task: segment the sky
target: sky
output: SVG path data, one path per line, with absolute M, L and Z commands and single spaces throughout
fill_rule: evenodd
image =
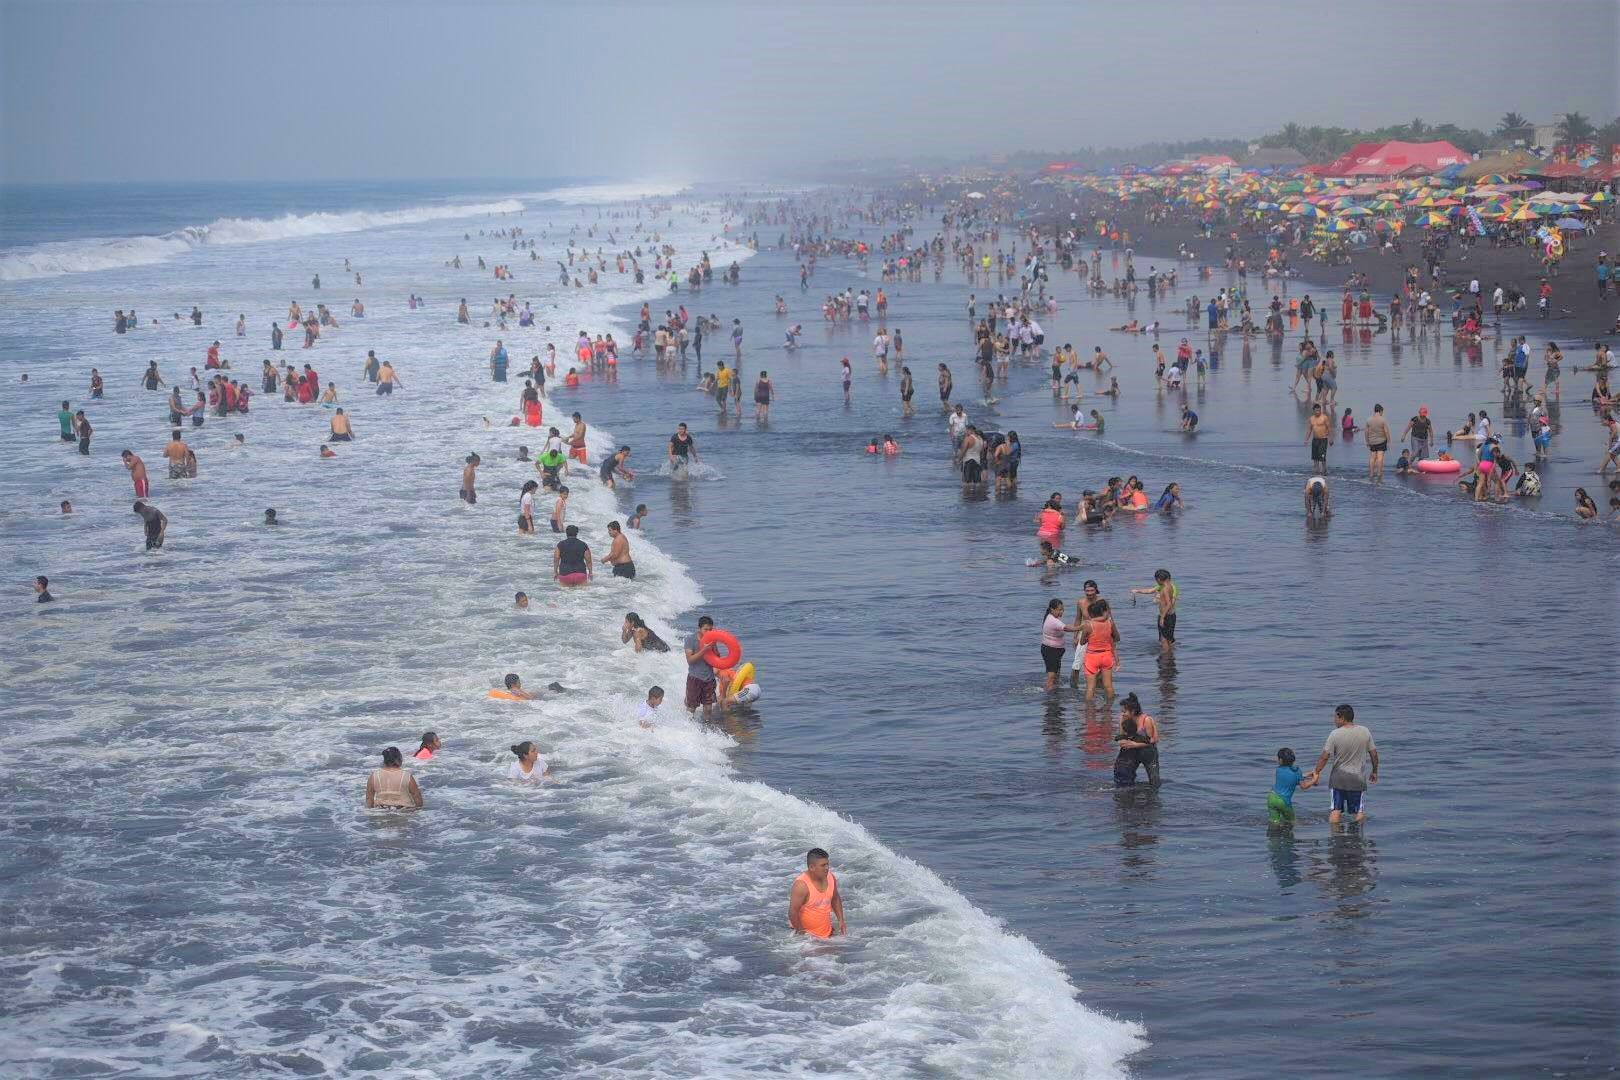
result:
M 570 177 L 778 178 L 815 163 L 1261 135 L 1288 123 L 1373 127 L 1420 118 L 1490 129 L 1508 109 L 1542 122 L 1574 109 L 1601 123 L 1620 113 L 1620 0 L 1567 0 L 1530 6 L 1493 0 L 1359 1 L 1355 4 L 1248 0 L 1068 2 L 697 0 L 496 3 L 197 0 L 0 0 L 0 181 L 23 182 Z

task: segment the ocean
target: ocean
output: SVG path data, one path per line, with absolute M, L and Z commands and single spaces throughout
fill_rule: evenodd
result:
M 0 416 L 5 454 L 0 534 L 13 575 L 0 719 L 13 784 L 0 836 L 0 989 L 7 1003 L 0 1064 L 18 1075 L 940 1076 L 1247 1076 L 1278 1065 L 1305 1075 L 1605 1075 L 1618 1061 L 1611 698 L 1613 532 L 1569 519 L 1567 492 L 1595 469 L 1599 436 L 1567 390 L 1543 507 L 1462 504 L 1444 482 L 1356 480 L 1365 454 L 1336 444 L 1332 522 L 1302 523 L 1305 448 L 1287 360 L 1233 346 L 1194 397 L 1203 422 L 1195 440 L 1175 431 L 1180 399 L 1155 395 L 1144 341 L 1107 333 L 1125 309 L 1059 277 L 1047 341 L 1108 348 L 1123 383 L 1101 439 L 1058 431 L 1044 366 L 1016 366 L 994 407 L 974 400 L 964 302 L 999 290 L 957 275 L 885 287 L 918 383 L 916 418 L 899 419 L 898 368 L 875 373 L 869 326 L 825 326 L 819 299 L 873 271 L 823 258 L 806 294 L 772 227 L 746 252 L 718 199 L 638 184 L 513 184 L 8 191 L 0 263 Z M 519 446 L 540 433 L 506 427 L 522 383 L 491 384 L 486 355 L 500 335 L 517 365 L 585 329 L 624 342 L 618 382 L 549 388 L 547 426 L 578 409 L 590 425 L 591 460 L 626 442 L 638 478 L 613 494 L 579 473 L 569 515 L 600 554 L 606 523 L 645 501 L 651 515 L 631 544 L 641 576 L 564 592 L 549 582 L 550 541 L 515 533 Z M 744 320 L 744 379 L 767 369 L 780 394 L 767 424 L 716 416 L 694 379 L 628 356 L 637 308 L 678 299 L 609 271 L 595 289 L 562 289 L 553 262 L 568 245 L 650 248 L 654 230 L 684 268 L 704 249 L 743 280 L 678 296 L 691 311 Z M 336 382 L 359 438 L 319 461 L 329 412 L 257 397 L 251 415 L 188 428 L 200 476 L 173 482 L 158 470 L 167 410 L 138 380 L 150 359 L 173 382 L 218 338 L 250 385 L 292 298 L 329 304 L 342 325 L 306 352 L 291 332 L 281 355 Z M 1163 788 L 1113 789 L 1110 709 L 1039 691 L 1038 622 L 1048 596 L 1072 600 L 1095 577 L 1120 616 L 1120 692 L 1135 691 L 1163 729 Z M 705 728 L 671 702 L 652 732 L 633 719 L 649 684 L 681 694 L 681 660 L 629 652 L 617 633 L 632 609 L 673 643 L 705 612 L 740 637 L 765 693 L 758 704 Z M 1384 756 L 1366 824 L 1330 830 L 1321 791 L 1301 792 L 1293 830 L 1267 829 L 1264 802 L 1278 745 L 1313 764 L 1338 701 L 1353 702 Z M 1339 397 L 1365 415 L 1376 395 L 1398 419 L 1422 400 L 1444 426 L 1494 393 L 1494 366 L 1384 339 L 1349 343 Z M 1026 566 L 1039 502 L 1130 473 L 1182 485 L 1189 509 L 1065 538 L 1084 566 L 1053 575 Z M 1026 456 L 1016 497 L 965 495 L 953 476 L 930 372 L 948 361 L 971 417 L 1021 431 Z M 811 944 L 785 932 L 786 891 L 809 846 L 830 849 L 852 927 L 849 939 Z M 410 751 L 430 728 L 446 748 L 417 772 L 428 808 L 408 817 L 366 813 L 360 795 L 383 745 Z M 142 453 L 170 527 L 164 551 L 145 555 L 118 449 Z M 1163 565 L 1182 586 L 1181 645 L 1159 660 L 1151 606 L 1127 598 Z M 537 740 L 557 782 L 534 790 L 501 779 L 518 740 Z M 682 482 L 660 467 L 665 439 L 686 420 L 708 468 Z M 96 422 L 92 455 L 82 459 L 50 426 L 64 397 Z M 505 671 L 569 690 L 532 706 L 486 699 Z M 490 296 L 532 302 L 538 327 L 484 328 Z M 379 400 L 359 378 L 367 348 L 395 364 L 403 388 Z M 482 454 L 477 506 L 456 500 L 462 457 Z M 517 226 L 540 244 L 533 264 L 489 231 Z M 135 305 L 146 326 L 116 337 L 110 312 Z M 1188 280 L 1159 313 L 1177 341 Z M 48 573 L 57 604 L 32 606 L 26 581 Z M 888 431 L 904 452 L 874 461 L 860 447 Z M 510 285 L 474 269 L 478 256 L 515 267 Z M 846 354 L 858 373 L 846 407 L 836 372 Z M 107 377 L 107 398 L 85 401 L 89 366 Z M 801 349 L 779 348 L 789 322 L 805 324 Z M 709 338 L 705 367 L 731 349 Z

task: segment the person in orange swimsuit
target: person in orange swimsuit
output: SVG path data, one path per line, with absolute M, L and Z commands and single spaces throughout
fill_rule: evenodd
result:
M 1085 647 L 1083 666 L 1086 681 L 1084 701 L 1092 701 L 1099 675 L 1102 679 L 1106 700 L 1114 700 L 1113 677 L 1117 664 L 1114 646 L 1118 639 L 1118 633 L 1107 601 L 1100 598 L 1091 602 L 1088 608 L 1089 618 L 1082 627 L 1081 638 Z
M 835 875 L 830 872 L 828 852 L 820 848 L 812 848 L 806 854 L 806 871 L 797 876 L 791 887 L 788 920 L 792 930 L 821 938 L 847 934 L 847 926 Z

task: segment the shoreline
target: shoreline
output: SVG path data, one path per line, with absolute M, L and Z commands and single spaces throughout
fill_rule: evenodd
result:
M 1465 259 L 1458 259 L 1455 244 L 1448 253 L 1443 290 L 1436 294 L 1437 301 L 1467 287 L 1471 278 L 1479 278 L 1488 321 L 1491 293 L 1496 283 L 1520 289 L 1529 299 L 1527 309 L 1511 318 L 1515 331 L 1586 343 L 1615 338 L 1620 329 L 1620 291 L 1612 282 L 1605 298 L 1597 297 L 1592 269 L 1599 252 L 1620 253 L 1620 221 L 1610 218 L 1567 256 L 1563 270 L 1550 280 L 1554 288 L 1551 317 L 1542 321 L 1535 316 L 1535 290 L 1543 274 L 1531 250 L 1523 246 L 1495 247 L 1482 237 Z M 1162 248 L 1173 255 L 1179 244 L 1199 253 L 1193 264 L 1220 268 L 1233 231 L 1239 251 L 1247 253 L 1251 266 L 1264 267 L 1266 243 L 1262 233 L 1226 222 L 1214 227 L 1209 239 L 1193 221 L 1149 222 L 1138 205 L 1105 202 L 1090 192 L 1080 200 L 1082 233 L 1095 242 L 1083 224 L 1103 216 L 1129 230 L 1133 249 Z M 1348 287 L 1343 281 L 1355 273 L 1366 273 L 1377 310 L 1383 311 L 1391 297 L 1401 290 L 1407 265 L 1419 267 L 1419 286 L 1434 289 L 1418 249 L 1420 230 L 1408 228 L 1403 238 L 1403 251 L 1386 254 L 1376 245 L 1350 249 L 1348 262 L 1336 266 L 1299 256 L 1289 263 L 1302 277 L 1332 282 L 1335 294 Z M 1275 279 L 1251 273 L 1268 294 Z M 1440 303 L 1442 320 L 1450 316 L 1447 303 Z M 1327 302 L 1336 306 L 1336 295 Z

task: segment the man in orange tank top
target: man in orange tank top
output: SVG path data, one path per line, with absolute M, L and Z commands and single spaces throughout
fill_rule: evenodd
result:
M 823 938 L 847 933 L 841 897 L 838 891 L 836 876 L 830 873 L 828 852 L 819 848 L 811 848 L 806 857 L 807 870 L 795 879 L 791 888 L 788 921 L 792 930 Z

